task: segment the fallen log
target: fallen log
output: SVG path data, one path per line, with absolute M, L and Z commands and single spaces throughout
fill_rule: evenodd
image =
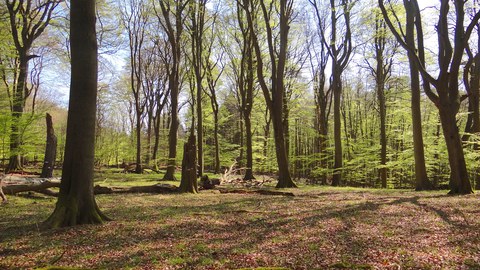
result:
M 58 196 L 58 192 L 50 190 L 50 188 L 60 188 L 60 181 L 52 181 L 48 180 L 46 181 L 36 181 L 24 183 L 4 183 L 3 190 L 5 194 L 12 195 L 23 192 L 35 192 L 51 196 Z M 94 188 L 94 194 L 102 194 L 125 193 L 146 193 L 163 194 L 174 193 L 178 191 L 178 187 L 168 184 L 155 184 L 157 185 L 145 186 L 119 187 L 108 187 L 97 185 Z M 6 197 L 2 196 L 4 194 L 0 192 L 0 197 L 6 201 Z M 0 190 L 1 192 L 1 185 Z M 0 181 L 1 184 L 1 178 Z
M 165 194 L 174 193 L 178 192 L 178 187 L 173 185 L 167 184 L 155 184 L 157 185 L 145 186 L 120 187 L 106 187 L 98 185 L 94 186 L 94 194 L 104 194 L 125 193 L 144 193 Z
M 44 182 L 34 183 L 22 184 L 6 185 L 2 188 L 5 194 L 13 195 L 22 192 L 33 192 L 42 191 L 51 188 L 56 187 L 60 187 L 60 182 L 46 181 L 42 181 Z
M 281 196 L 295 196 L 295 194 L 291 192 L 276 191 L 272 190 L 260 189 L 239 189 L 221 188 L 217 188 L 222 194 L 225 193 L 247 194 L 253 194 Z

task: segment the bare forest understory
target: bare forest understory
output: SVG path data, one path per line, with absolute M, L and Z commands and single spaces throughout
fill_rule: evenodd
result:
M 298 189 L 287 189 L 295 196 L 283 196 L 255 194 L 223 194 L 215 190 L 203 191 L 196 195 L 163 194 L 110 194 L 97 196 L 97 200 L 103 212 L 114 220 L 101 225 L 92 225 L 53 230 L 39 230 L 41 224 L 53 210 L 56 199 L 45 195 L 9 196 L 9 203 L 0 206 L 2 217 L 0 221 L 0 269 L 22 269 L 55 266 L 65 266 L 83 269 L 226 269 L 272 267 L 291 269 L 480 269 L 480 195 L 447 196 L 445 191 L 423 192 L 338 188 L 305 186 Z

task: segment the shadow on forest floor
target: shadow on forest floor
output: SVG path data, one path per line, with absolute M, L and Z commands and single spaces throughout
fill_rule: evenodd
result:
M 198 195 L 152 195 L 138 194 L 98 196 L 99 205 L 114 221 L 98 226 L 91 225 L 65 229 L 41 231 L 31 223 L 43 221 L 53 209 L 54 199 L 39 200 L 27 198 L 14 197 L 9 205 L 1 206 L 0 211 L 5 212 L 0 223 L 0 269 L 32 268 L 52 264 L 71 267 L 112 269 L 127 268 L 150 269 L 234 269 L 248 267 L 282 267 L 293 269 L 355 268 L 360 269 L 394 269 L 427 268 L 438 269 L 463 267 L 469 269 L 480 268 L 480 209 L 480 203 L 477 195 L 458 197 L 446 196 L 438 192 L 379 192 L 367 190 L 317 189 L 294 190 L 295 197 L 269 196 L 250 194 L 224 194 L 202 193 Z

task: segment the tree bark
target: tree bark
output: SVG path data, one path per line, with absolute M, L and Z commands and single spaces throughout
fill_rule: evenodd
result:
M 175 8 L 172 12 L 170 5 L 165 3 L 164 1 L 160 1 L 160 5 L 163 19 L 158 13 L 157 16 L 162 26 L 167 33 L 169 43 L 172 55 L 172 65 L 169 71 L 168 77 L 170 93 L 171 111 L 169 137 L 169 150 L 166 173 L 163 178 L 165 180 L 175 180 L 174 174 L 176 169 L 177 141 L 177 134 L 179 126 L 178 111 L 178 99 L 180 88 L 180 79 L 181 43 L 183 28 L 183 18 L 182 13 L 188 2 L 178 0 L 174 2 Z M 171 20 L 170 16 L 173 11 L 174 15 L 174 25 Z
M 54 228 L 84 224 L 90 224 L 101 223 L 109 219 L 99 210 L 94 197 L 93 188 L 94 151 L 96 112 L 97 80 L 97 43 L 95 27 L 96 16 L 94 0 L 71 0 L 70 19 L 71 59 L 71 82 L 65 157 L 59 195 L 54 212 L 45 222 L 46 227 Z
M 57 148 L 57 138 L 54 132 L 53 124 L 51 115 L 47 113 L 46 116 L 47 135 L 45 155 L 41 175 L 40 177 L 45 178 L 49 178 L 53 177 L 53 171 L 55 164 Z
M 289 24 L 292 14 L 293 1 L 281 0 L 279 4 L 279 31 L 278 54 L 274 47 L 274 40 L 271 23 L 271 15 L 268 11 L 265 2 L 261 0 L 260 4 L 267 34 L 267 40 L 272 69 L 271 80 L 272 85 L 269 87 L 266 82 L 263 72 L 264 66 L 262 58 L 262 53 L 258 39 L 255 33 L 253 14 L 253 4 L 248 1 L 244 1 L 242 7 L 246 12 L 247 19 L 250 32 L 255 51 L 257 63 L 257 76 L 269 110 L 270 110 L 273 124 L 276 154 L 278 169 L 278 177 L 277 188 L 283 188 L 296 187 L 291 177 L 289 167 L 283 124 L 283 106 L 285 89 L 284 80 L 285 67 L 287 59 Z
M 332 85 L 333 99 L 334 131 L 334 145 L 335 149 L 334 162 L 334 172 L 332 182 L 332 186 L 338 186 L 342 184 L 343 155 L 342 144 L 341 119 L 341 114 L 340 107 L 342 91 L 341 72 L 337 71 L 336 64 L 334 64 L 333 73 L 333 83 Z
M 412 120 L 413 142 L 413 148 L 414 152 L 416 189 L 418 191 L 431 189 L 432 187 L 427 175 L 424 150 L 423 133 L 421 111 L 421 93 L 420 86 L 419 69 L 415 59 L 415 55 L 411 52 L 407 52 L 407 57 L 408 55 L 410 69 L 411 101 Z M 413 48 L 416 48 L 415 41 L 415 20 L 417 11 L 414 4 L 408 1 L 404 1 L 407 19 L 406 20 L 406 43 Z
M 21 153 L 22 138 L 21 129 L 20 125 L 24 110 L 24 104 L 25 94 L 24 96 L 27 81 L 28 71 L 28 62 L 27 53 L 23 48 L 19 50 L 19 72 L 17 85 L 13 95 L 12 118 L 10 141 L 10 154 L 9 163 L 5 171 L 7 173 L 22 170 Z
M 184 154 L 182 164 L 182 173 L 179 191 L 183 193 L 198 193 L 197 180 L 197 164 L 196 155 L 197 151 L 195 143 L 195 137 L 192 131 L 188 138 L 188 140 L 184 146 Z

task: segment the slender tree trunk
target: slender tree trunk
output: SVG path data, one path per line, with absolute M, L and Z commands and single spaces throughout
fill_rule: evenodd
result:
M 136 160 L 135 173 L 140 174 L 141 174 L 143 170 L 142 166 L 141 153 L 141 134 L 142 134 L 141 130 L 142 128 L 140 111 L 139 113 L 137 110 L 136 115 L 137 113 L 136 120 Z
M 255 179 L 253 175 L 253 154 L 252 135 L 250 113 L 245 113 L 244 117 L 245 125 L 246 150 L 246 169 L 245 173 L 244 180 L 248 180 Z
M 71 59 L 71 83 L 67 131 L 65 157 L 59 195 L 55 210 L 45 223 L 46 226 L 54 228 L 82 224 L 101 223 L 109 219 L 101 213 L 95 201 L 93 191 L 94 151 L 96 112 L 97 78 L 97 44 L 95 28 L 96 13 L 94 0 L 73 0 L 71 4 L 70 15 Z
M 172 96 L 171 95 L 172 101 L 172 114 L 170 127 L 169 134 L 169 151 L 166 174 L 163 179 L 166 180 L 176 180 L 174 175 L 176 167 L 176 158 L 177 136 L 177 132 L 179 124 L 178 117 L 178 96 L 175 90 L 174 92 L 172 88 L 171 92 Z
M 202 98 L 202 79 L 200 74 L 200 70 L 198 70 L 198 73 L 196 77 L 197 79 L 197 108 L 196 106 L 197 112 L 197 143 L 198 161 L 197 159 L 198 165 L 198 176 L 203 176 L 204 172 L 204 160 L 203 155 L 204 157 L 203 148 L 203 121 Z M 200 63 L 197 64 L 200 65 Z
M 46 116 L 47 136 L 46 143 L 46 147 L 44 161 L 42 171 L 40 177 L 45 178 L 49 178 L 53 177 L 53 171 L 55 164 L 56 155 L 57 147 L 57 137 L 55 136 L 52 119 L 51 115 L 47 113 Z
M 220 160 L 219 139 L 218 134 L 219 130 L 218 115 L 218 110 L 214 110 L 214 134 L 215 154 L 215 172 L 216 174 L 220 173 Z
M 155 166 L 157 165 L 157 161 L 156 163 L 158 152 L 160 139 L 160 121 L 161 117 L 160 113 L 159 113 L 154 121 L 155 121 L 154 128 L 154 136 L 155 134 L 154 141 L 154 145 L 152 153 L 152 158 L 155 162 L 156 164 Z
M 384 89 L 384 84 L 383 79 L 379 82 L 377 82 L 377 93 L 379 104 L 380 110 L 380 145 L 381 143 L 380 159 L 382 167 L 379 171 L 379 175 L 382 188 L 387 188 L 387 170 L 386 166 L 387 160 L 387 148 L 386 125 L 386 105 Z M 377 63 L 377 70 L 382 65 L 383 61 L 378 65 Z
M 412 120 L 413 140 L 413 144 L 415 167 L 416 191 L 431 189 L 431 184 L 427 176 L 425 161 L 424 147 L 422 126 L 421 107 L 421 95 L 420 86 L 419 69 L 416 62 L 415 57 L 411 52 L 407 52 L 410 68 L 411 101 Z M 407 14 L 406 37 L 406 43 L 413 48 L 415 48 L 414 19 L 415 18 L 414 9 L 410 4 L 407 5 Z
M 18 80 L 15 91 L 13 95 L 12 114 L 12 119 L 10 139 L 10 154 L 9 163 L 6 169 L 6 173 L 16 171 L 22 170 L 22 159 L 20 151 L 22 143 L 21 124 L 21 120 L 23 115 L 24 109 L 24 95 L 27 81 L 28 71 L 28 61 L 27 52 L 21 49 L 19 57 L 19 71 Z
M 340 74 L 339 73 L 334 66 L 334 76 L 332 88 L 333 92 L 334 105 L 334 143 L 335 147 L 334 168 L 334 173 L 332 182 L 332 186 L 338 186 L 342 184 L 343 155 L 342 146 L 341 120 L 341 112 L 340 108 L 342 89 Z

